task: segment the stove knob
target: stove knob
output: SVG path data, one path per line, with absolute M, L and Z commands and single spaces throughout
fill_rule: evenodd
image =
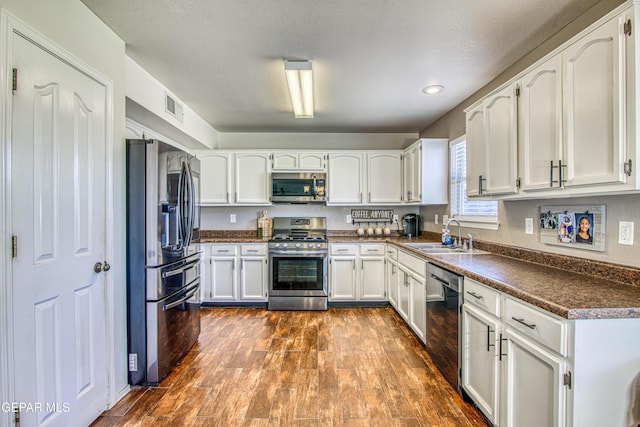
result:
M 314 247 L 313 243 L 309 243 L 308 246 L 309 248 L 313 248 Z
M 300 243 L 296 243 L 295 246 L 296 248 L 300 248 L 301 246 L 301 244 Z
M 277 248 L 280 247 L 280 243 L 275 243 L 275 247 Z
M 288 243 L 283 243 L 283 247 L 285 248 L 288 247 Z
M 321 243 L 317 243 L 316 246 L 317 248 L 321 248 L 322 246 L 322 244 Z

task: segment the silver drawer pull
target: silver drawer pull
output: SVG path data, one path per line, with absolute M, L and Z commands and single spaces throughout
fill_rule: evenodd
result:
M 255 253 L 260 251 L 258 250 L 253 250 L 249 249 L 249 250 L 246 251 L 248 252 L 250 252 Z
M 336 249 L 336 251 L 341 252 L 345 252 L 350 250 L 348 249 Z
M 378 252 L 378 250 L 376 249 L 367 249 L 368 252 Z
M 228 250 L 216 250 L 216 252 L 221 253 L 227 253 L 230 251 Z
M 512 317 L 512 319 L 521 324 L 531 329 L 535 329 L 536 327 L 536 325 L 534 324 L 530 324 L 525 322 L 524 319 L 520 319 L 515 317 Z
M 466 293 L 473 297 L 480 300 L 481 299 L 483 299 L 483 296 L 479 295 L 474 292 L 470 291 L 466 291 L 468 292 Z

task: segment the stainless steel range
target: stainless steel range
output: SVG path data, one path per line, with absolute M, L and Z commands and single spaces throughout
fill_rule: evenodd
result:
M 326 310 L 328 291 L 327 284 L 328 262 L 328 248 L 326 234 L 326 218 L 322 217 L 303 218 L 295 217 L 281 217 L 273 219 L 273 232 L 274 236 L 269 242 L 269 258 L 270 264 L 268 310 Z

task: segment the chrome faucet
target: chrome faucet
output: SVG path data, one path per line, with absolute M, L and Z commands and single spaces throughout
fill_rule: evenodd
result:
M 454 246 L 460 245 L 462 244 L 461 233 L 461 225 L 459 221 L 455 218 L 450 218 L 445 225 L 445 230 L 449 232 L 449 228 L 448 227 L 451 222 L 456 222 L 458 226 L 458 237 L 457 242 Z

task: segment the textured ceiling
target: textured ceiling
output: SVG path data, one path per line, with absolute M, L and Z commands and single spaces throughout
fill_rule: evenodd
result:
M 125 41 L 127 54 L 155 77 L 220 132 L 273 132 L 419 132 L 487 83 L 514 62 L 593 5 L 597 0 L 226 0 L 144 0 L 81 0 Z M 282 59 L 313 60 L 315 92 L 315 119 L 294 119 L 285 82 Z M 424 95 L 421 88 L 430 84 L 444 85 L 444 91 L 436 95 Z

